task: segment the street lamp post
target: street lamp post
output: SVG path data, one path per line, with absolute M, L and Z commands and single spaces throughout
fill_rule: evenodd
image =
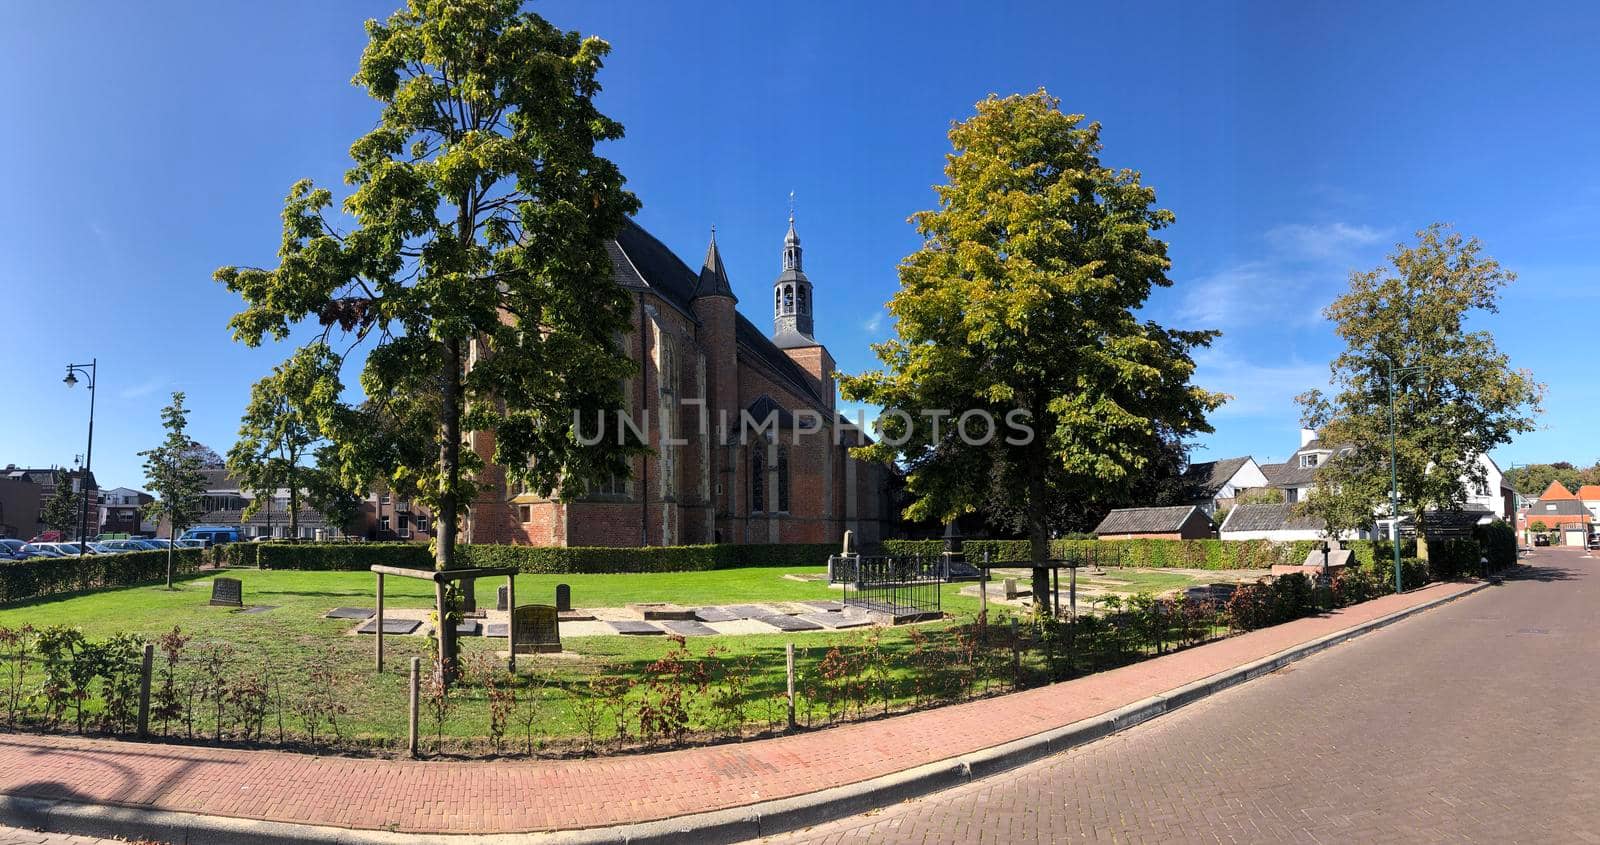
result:
M 88 482 L 92 468 L 92 454 L 95 394 L 97 377 L 97 359 L 92 358 L 89 364 L 69 364 L 63 381 L 69 388 L 77 384 L 76 373 L 83 373 L 88 379 L 87 387 L 90 397 L 90 408 L 88 428 L 88 441 L 82 473 L 80 477 L 80 490 L 82 497 L 80 515 L 80 530 L 78 540 L 81 558 L 87 554 L 87 528 L 89 487 Z
M 1399 522 L 1400 518 L 1398 497 L 1397 470 L 1395 386 L 1397 378 L 1423 371 L 1423 367 L 1417 366 L 1396 368 L 1391 360 L 1388 366 L 1388 391 L 1390 426 L 1391 464 L 1391 528 L 1393 551 L 1394 575 L 1396 594 L 1403 590 L 1401 559 Z

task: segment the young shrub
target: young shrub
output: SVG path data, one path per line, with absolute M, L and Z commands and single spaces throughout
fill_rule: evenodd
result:
M 511 717 L 517 706 L 517 697 L 513 677 L 508 677 L 499 660 L 487 654 L 478 654 L 468 665 L 468 677 L 484 691 L 489 711 L 489 737 L 494 753 L 500 754 Z M 531 747 L 531 735 L 529 741 Z
M 14 726 L 26 710 L 29 697 L 24 695 L 29 657 L 36 635 L 34 628 L 28 623 L 16 629 L 0 627 L 0 650 L 3 650 L 6 663 L 4 696 L 3 701 L 6 712 L 6 723 Z
M 641 688 L 643 694 L 638 711 L 641 740 L 649 744 L 662 738 L 678 744 L 691 729 L 690 710 L 691 697 L 697 698 L 706 695 L 709 683 L 709 671 L 704 661 L 695 659 L 688 648 L 684 637 L 674 635 L 670 637 L 673 645 L 665 655 L 645 668 L 646 676 Z
M 221 742 L 225 734 L 225 716 L 229 700 L 229 670 L 233 655 L 233 646 L 223 643 L 207 644 L 201 656 L 199 666 L 200 701 L 210 703 L 213 717 L 214 740 Z
M 89 684 L 93 678 L 93 667 L 91 662 L 78 660 L 87 643 L 80 630 L 63 626 L 50 626 L 39 631 L 36 647 L 40 660 L 43 678 L 37 693 L 43 703 L 46 726 L 53 728 L 59 725 L 69 704 L 78 701 L 81 731 L 81 701 L 87 697 Z M 87 669 L 87 678 L 82 674 Z
M 420 693 L 434 728 L 436 754 L 443 753 L 443 738 L 448 719 L 455 708 L 457 703 L 443 667 L 435 656 L 433 666 L 422 683 Z
M 258 671 L 241 671 L 228 681 L 226 691 L 227 702 L 233 713 L 238 729 L 238 737 L 247 742 L 262 742 L 267 715 L 271 702 L 268 670 L 264 668 Z
M 135 635 L 123 633 L 115 635 L 99 645 L 99 664 L 97 668 L 101 683 L 101 696 L 103 703 L 99 728 L 107 733 L 130 732 L 135 728 L 142 667 L 143 639 Z
M 156 644 L 163 657 L 163 662 L 160 668 L 160 683 L 153 686 L 151 718 L 160 724 L 162 736 L 168 735 L 171 723 L 184 714 L 184 700 L 178 685 L 178 668 L 183 650 L 190 638 L 182 634 L 179 627 L 175 626 L 171 631 L 158 638 Z

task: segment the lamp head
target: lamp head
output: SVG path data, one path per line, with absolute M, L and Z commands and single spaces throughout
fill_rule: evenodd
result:
M 70 368 L 63 381 L 69 388 L 75 386 L 78 381 L 73 371 Z

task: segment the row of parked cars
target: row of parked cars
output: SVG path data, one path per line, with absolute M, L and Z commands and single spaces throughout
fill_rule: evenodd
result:
M 75 557 L 86 552 L 90 554 L 115 554 L 139 551 L 166 550 L 174 541 L 161 538 L 146 538 L 93 541 L 81 545 L 77 542 L 27 542 L 17 539 L 0 538 L 0 561 L 45 558 Z M 205 540 L 181 538 L 175 542 L 178 548 L 204 548 L 207 544 Z

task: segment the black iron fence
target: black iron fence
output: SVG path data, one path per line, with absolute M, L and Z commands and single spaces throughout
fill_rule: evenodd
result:
M 913 614 L 935 614 L 941 612 L 941 586 L 944 582 L 942 563 L 939 557 L 840 556 L 830 562 L 830 569 L 849 577 L 834 579 L 844 585 L 844 605 L 901 616 Z

